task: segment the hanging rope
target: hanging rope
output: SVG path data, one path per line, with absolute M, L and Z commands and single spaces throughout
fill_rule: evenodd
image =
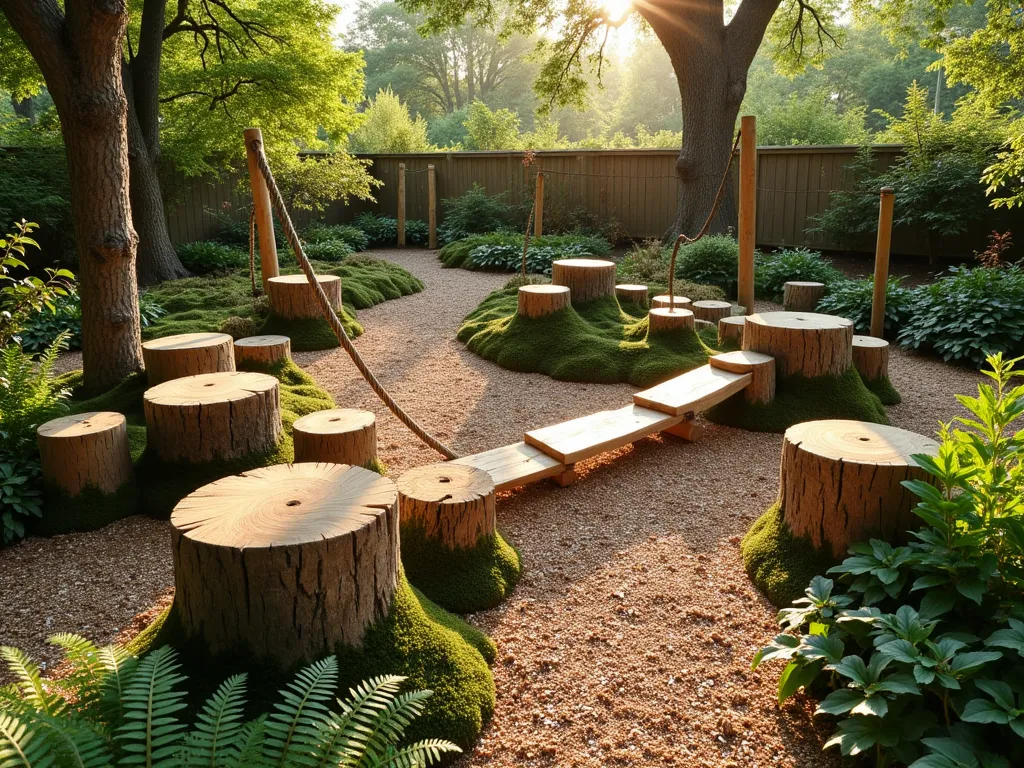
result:
M 257 165 L 267 184 L 270 194 L 272 206 L 282 225 L 286 237 L 311 287 L 322 312 L 342 346 L 372 389 L 393 414 L 427 445 L 449 459 L 459 458 L 457 454 L 428 433 L 398 405 L 366 365 L 353 344 L 319 282 L 301 244 L 269 167 L 260 141 L 254 140 L 251 145 Z
M 257 288 L 255 273 L 255 238 L 256 232 L 255 219 L 255 204 L 250 211 L 249 220 L 249 265 L 252 293 L 253 298 L 260 296 L 262 291 Z

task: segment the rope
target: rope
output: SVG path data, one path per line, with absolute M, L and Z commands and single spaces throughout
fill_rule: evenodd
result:
M 249 266 L 252 289 L 252 297 L 258 297 L 261 293 L 261 289 L 258 289 L 256 284 L 255 267 L 255 205 L 254 205 L 250 212 L 249 219 Z
M 313 290 L 317 303 L 339 341 L 371 388 L 396 417 L 427 445 L 449 459 L 459 458 L 457 454 L 428 433 L 398 405 L 367 366 L 352 343 L 334 309 L 331 305 L 304 251 L 300 240 L 295 230 L 282 197 L 271 172 L 259 140 L 253 140 L 252 147 L 257 165 L 268 186 L 272 205 L 301 268 Z

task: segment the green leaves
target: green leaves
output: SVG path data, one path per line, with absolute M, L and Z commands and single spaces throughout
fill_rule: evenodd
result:
M 1019 656 L 1024 657 L 1024 622 L 1018 620 L 1013 618 L 1008 619 L 1009 628 L 1001 629 L 994 631 L 985 641 L 985 645 L 1004 648 L 1011 650 L 1015 650 Z
M 812 620 L 826 620 L 834 617 L 838 609 L 848 606 L 853 602 L 853 597 L 842 595 L 833 596 L 834 581 L 821 576 L 816 576 L 805 591 L 805 597 L 794 601 L 793 607 L 781 610 L 778 616 L 779 624 L 787 629 L 798 629 Z
M 989 695 L 991 699 L 973 699 L 967 703 L 961 715 L 963 721 L 972 723 L 1008 725 L 1019 737 L 1024 738 L 1024 701 L 1019 699 L 1015 702 L 1012 688 L 1004 682 L 989 680 L 978 680 L 974 683 L 980 690 Z

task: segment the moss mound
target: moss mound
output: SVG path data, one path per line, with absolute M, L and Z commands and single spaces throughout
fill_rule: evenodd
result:
M 606 297 L 538 318 L 524 318 L 517 315 L 517 290 L 504 289 L 491 294 L 465 320 L 457 336 L 471 351 L 510 370 L 544 373 L 560 380 L 602 383 L 628 382 L 638 386 L 648 386 L 674 375 L 703 365 L 714 351 L 695 333 L 673 333 L 649 334 L 646 310 L 628 302 L 622 307 L 614 297 Z
M 402 546 L 401 551 L 402 563 L 409 580 L 430 599 L 446 609 L 458 613 L 470 613 L 496 606 L 511 592 L 521 576 L 522 568 L 519 553 L 496 532 L 493 536 L 482 537 L 475 547 L 467 549 L 451 549 L 425 536 L 421 526 L 406 524 L 401 529 Z
M 801 596 L 813 577 L 824 572 L 836 562 L 815 548 L 807 538 L 794 536 L 784 521 L 782 509 L 775 503 L 753 525 L 741 541 L 741 551 L 746 571 L 755 585 L 777 606 L 787 605 Z
M 888 406 L 898 405 L 902 401 L 901 396 L 892 383 L 889 377 L 885 376 L 873 381 L 865 381 L 865 386 L 880 399 L 883 405 Z
M 331 326 L 325 318 L 284 319 L 270 314 L 257 332 L 261 335 L 285 335 L 291 339 L 291 347 L 293 351 L 315 351 L 335 348 L 339 346 L 339 342 Z M 362 334 L 363 328 L 344 307 L 339 316 L 350 338 L 354 338 Z
M 747 402 L 740 393 L 705 412 L 704 416 L 714 422 L 753 431 L 770 432 L 782 432 L 792 425 L 807 421 L 825 419 L 850 419 L 888 425 L 888 419 L 881 401 L 866 387 L 856 370 L 852 367 L 841 376 L 808 378 L 797 376 L 777 378 L 775 399 L 771 403 L 754 405 Z

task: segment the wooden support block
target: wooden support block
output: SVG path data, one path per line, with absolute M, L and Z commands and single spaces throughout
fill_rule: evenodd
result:
M 662 294 L 654 297 L 651 301 L 651 308 L 669 308 L 671 297 L 667 294 Z M 692 311 L 692 302 L 688 297 L 676 295 L 674 303 L 675 308 L 684 308 Z
M 320 462 L 368 466 L 377 458 L 377 444 L 374 414 L 368 411 L 353 409 L 331 409 L 308 414 L 295 421 L 293 426 L 294 462 Z
M 646 285 L 632 284 L 620 284 L 615 286 L 615 293 L 620 302 L 630 302 L 638 305 L 644 307 L 648 306 L 648 288 Z
M 791 281 L 785 283 L 783 304 L 786 311 L 803 312 L 814 312 L 818 303 L 825 295 L 826 287 L 823 283 L 815 282 Z
M 739 374 L 718 369 L 707 365 L 693 370 L 668 380 L 652 388 L 636 393 L 633 398 L 635 404 L 681 418 L 687 414 L 701 412 L 737 393 L 746 387 L 753 377 L 749 373 Z
M 524 442 L 520 442 L 453 460 L 452 464 L 461 464 L 486 471 L 491 477 L 495 485 L 495 490 L 500 491 L 528 484 L 552 476 L 563 474 L 566 469 L 564 465 L 539 449 Z
M 149 385 L 153 386 L 173 379 L 200 374 L 235 371 L 235 359 L 231 335 L 216 333 L 190 333 L 157 338 L 143 343 L 143 356 Z
M 746 350 L 724 353 L 713 356 L 709 359 L 709 364 L 714 368 L 740 374 L 750 373 L 752 377 L 751 381 L 743 391 L 744 397 L 748 402 L 759 404 L 768 403 L 774 399 L 776 378 L 775 373 L 775 362 L 773 357 Z
M 681 420 L 682 416 L 672 416 L 652 409 L 632 405 L 621 409 L 601 412 L 525 433 L 525 442 L 536 447 L 565 464 L 571 464 L 624 446 L 649 435 L 660 432 Z
M 694 330 L 694 313 L 688 309 L 677 308 L 673 311 L 666 307 L 652 308 L 648 313 L 649 327 L 649 334 L 671 331 Z
M 664 433 L 690 442 L 696 442 L 702 439 L 704 430 L 702 426 L 691 420 L 685 420 L 665 430 Z
M 823 314 L 791 312 L 769 312 L 748 315 L 743 337 L 743 349 L 759 352 L 776 358 L 776 373 L 781 376 L 799 375 L 810 378 L 825 376 L 838 377 L 847 371 L 852 365 L 853 324 L 847 319 Z
M 866 381 L 874 381 L 888 376 L 889 348 L 889 343 L 883 339 L 871 336 L 853 335 L 853 363 L 862 377 Z
M 304 274 L 296 274 L 272 278 L 268 283 L 271 310 L 274 315 L 286 319 L 322 318 L 323 314 L 316 299 L 315 293 Z M 342 301 L 341 278 L 334 275 L 317 275 L 318 281 L 325 292 L 332 307 L 337 311 L 341 306 Z
M 66 416 L 49 421 L 38 427 L 37 435 L 43 479 L 48 485 L 58 488 L 70 497 L 77 496 L 89 488 L 108 495 L 112 494 L 132 480 L 132 466 L 125 417 L 117 412 L 89 412 Z
M 572 304 L 577 305 L 602 297 L 615 295 L 616 275 L 616 266 L 614 262 L 602 260 L 581 258 L 552 261 L 552 284 L 569 287 Z
M 419 527 L 427 538 L 438 541 L 449 549 L 473 547 L 484 537 L 494 534 L 496 527 L 495 504 L 495 487 L 489 473 L 473 467 L 445 462 L 410 469 L 398 478 L 397 485 L 402 527 L 409 525 Z
M 743 315 L 720 318 L 718 322 L 718 338 L 719 344 L 733 343 L 738 344 L 742 344 L 743 329 L 747 318 Z
M 559 487 L 568 487 L 576 483 L 578 477 L 575 468 L 575 464 L 570 464 L 565 466 L 565 470 L 551 478 Z
M 279 335 L 262 335 L 239 339 L 234 341 L 234 353 L 236 365 L 250 364 L 263 365 L 271 365 L 279 361 L 291 358 L 290 337 Z
M 724 317 L 730 316 L 732 312 L 732 305 L 728 302 L 722 301 L 705 300 L 693 302 L 692 309 L 696 318 L 716 324 Z
M 570 306 L 570 289 L 564 286 L 552 285 L 526 285 L 519 288 L 517 314 L 524 317 L 535 318 L 557 312 Z

